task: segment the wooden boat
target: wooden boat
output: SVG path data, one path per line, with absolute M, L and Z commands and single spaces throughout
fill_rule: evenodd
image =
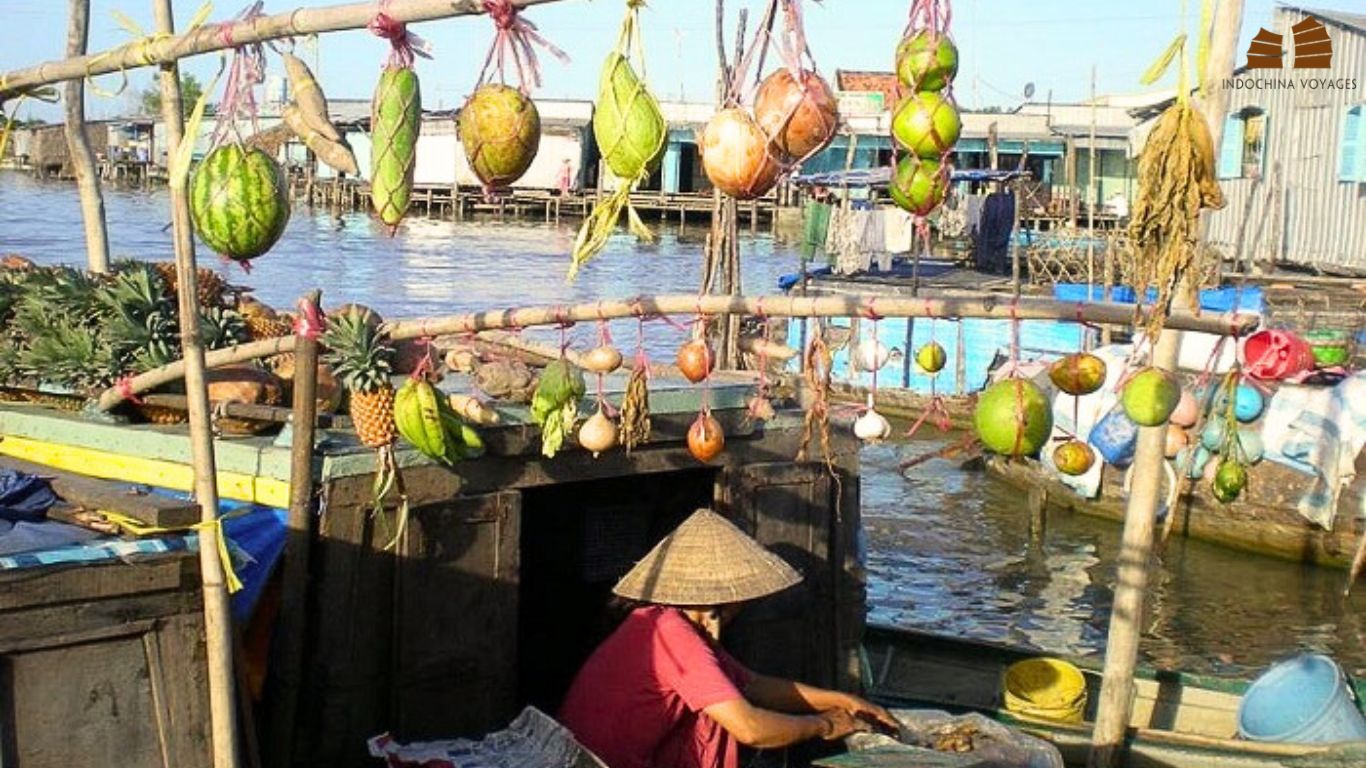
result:
M 1099 700 L 1100 668 L 1099 660 L 1067 658 L 1086 675 L 1090 705 L 1084 723 L 1070 724 L 1031 718 L 1001 709 L 1003 673 L 1012 663 L 1041 654 L 989 643 L 949 638 L 911 631 L 870 625 L 864 636 L 866 686 L 873 697 L 890 707 L 927 708 L 980 711 L 1007 725 L 1047 740 L 1058 747 L 1068 765 L 1086 765 L 1095 702 Z M 1366 765 L 1366 741 L 1322 746 L 1235 740 L 1237 707 L 1248 682 L 1140 668 L 1135 678 L 1136 696 L 1127 743 L 1127 768 L 1268 768 L 1275 765 L 1296 768 L 1345 768 Z M 1357 696 L 1366 695 L 1366 687 L 1357 682 Z
M 1182 480 L 1171 519 L 1169 532 L 1247 552 L 1335 568 L 1348 568 L 1366 525 L 1357 515 L 1363 502 L 1361 482 L 1342 492 L 1333 529 L 1324 530 L 1304 519 L 1296 510 L 1297 499 L 1308 488 L 1308 476 L 1274 462 L 1264 461 L 1250 469 L 1249 486 L 1238 500 L 1222 505 L 1211 496 L 1206 483 Z M 988 473 L 1029 493 L 1034 506 L 1120 521 L 1124 519 L 1126 500 L 1123 470 L 1105 466 L 1101 492 L 1097 499 L 1086 499 L 1047 473 L 1036 460 L 1006 460 L 995 456 L 984 459 Z

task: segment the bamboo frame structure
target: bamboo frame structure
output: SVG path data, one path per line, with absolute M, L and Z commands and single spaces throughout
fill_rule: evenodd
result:
M 239 21 L 206 24 L 180 35 L 172 34 L 137 40 L 99 53 L 46 62 L 32 67 L 0 73 L 0 102 L 43 85 L 124 71 L 135 68 L 167 64 L 189 56 L 225 50 L 244 45 L 288 37 L 366 28 L 379 10 L 379 3 L 367 2 L 312 8 L 306 8 Z M 485 14 L 481 0 L 405 0 L 384 8 L 384 12 L 396 21 L 407 23 Z M 512 4 L 520 8 L 563 0 L 512 0 Z
M 660 317 L 666 315 L 751 315 L 769 317 L 885 317 L 964 318 L 1072 321 L 1102 325 L 1129 326 L 1135 318 L 1134 306 L 1115 303 L 1080 303 L 1000 295 L 979 297 L 793 296 L 785 295 L 749 296 L 675 294 L 638 297 L 573 305 L 533 307 L 389 322 L 383 327 L 393 341 L 477 333 L 481 331 L 564 325 L 602 320 Z M 1256 315 L 1173 312 L 1166 324 L 1171 329 L 1240 336 L 1257 326 Z M 100 411 L 111 410 L 129 397 L 182 378 L 185 372 L 184 361 L 177 361 L 134 377 L 120 386 L 103 391 L 96 405 Z M 296 337 L 289 336 L 258 341 L 209 352 L 204 358 L 209 369 L 295 351 Z
M 201 526 L 198 530 L 205 631 L 214 768 L 238 768 L 241 764 L 238 737 L 238 716 L 233 669 L 233 642 L 230 607 L 224 567 L 219 555 L 218 498 L 216 463 L 197 296 L 197 272 L 189 202 L 184 185 L 173 180 L 169 188 L 177 280 L 177 299 L 186 392 L 189 408 L 189 426 L 195 497 L 201 508 Z M 195 140 L 185 137 L 178 64 L 171 62 L 161 66 L 162 115 L 166 126 L 168 157 L 174 157 L 183 142 Z M 171 0 L 154 0 L 153 7 L 158 32 L 165 35 L 175 32 Z
M 104 204 L 97 175 L 94 156 L 85 131 L 84 80 L 71 80 L 66 84 L 64 98 L 65 121 L 64 126 L 70 161 L 79 190 L 87 252 L 87 266 L 91 272 L 107 272 L 109 267 L 109 253 Z M 66 53 L 71 57 L 85 54 L 88 43 L 90 0 L 71 0 Z
M 1141 427 L 1132 469 L 1134 480 L 1125 516 L 1110 623 L 1108 631 L 1101 691 L 1087 768 L 1113 768 L 1120 765 L 1134 702 L 1134 682 L 1157 513 L 1164 469 L 1167 427 Z M 1202 81 L 1215 84 L 1205 109 L 1214 147 L 1219 147 L 1229 95 L 1219 84 L 1233 73 L 1243 12 L 1243 0 L 1220 0 L 1211 20 L 1212 30 L 1210 49 L 1205 71 L 1199 73 Z M 1153 365 L 1173 372 L 1177 367 L 1181 341 L 1170 323 L 1155 343 Z M 1202 215 L 1201 242 L 1208 224 L 1208 215 Z

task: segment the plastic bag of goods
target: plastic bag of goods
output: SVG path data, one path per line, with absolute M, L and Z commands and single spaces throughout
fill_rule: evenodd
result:
M 897 738 L 882 734 L 862 733 L 854 734 L 846 740 L 851 751 L 894 748 L 901 745 L 963 755 L 977 760 L 979 764 L 993 768 L 1066 768 L 1061 755 L 1056 747 L 1040 739 L 1020 733 L 976 713 L 954 716 L 940 710 L 910 710 L 898 709 L 891 712 L 901 727 Z

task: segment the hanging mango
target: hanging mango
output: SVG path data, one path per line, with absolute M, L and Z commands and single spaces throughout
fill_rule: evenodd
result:
M 640 241 L 653 241 L 653 234 L 630 204 L 630 192 L 660 166 L 668 136 L 668 128 L 658 102 L 651 93 L 644 79 L 644 54 L 639 29 L 639 8 L 644 5 L 644 0 L 627 0 L 627 8 L 615 49 L 604 60 L 592 122 L 594 136 L 604 163 L 618 181 L 615 191 L 596 205 L 579 230 L 573 249 L 568 279 L 572 280 L 583 265 L 601 250 L 616 227 L 623 209 L 627 212 L 629 229 Z M 633 57 L 640 67 L 639 76 L 632 62 Z
M 565 62 L 569 57 L 538 34 L 535 25 L 520 16 L 517 8 L 508 0 L 485 0 L 484 5 L 497 30 L 474 90 L 457 115 L 459 136 L 471 169 L 481 181 L 488 195 L 507 188 L 524 174 L 536 157 L 541 139 L 541 125 L 538 110 L 528 94 L 540 84 L 539 66 L 531 43 L 539 44 Z M 519 89 L 506 85 L 505 63 L 508 58 L 512 59 L 519 77 Z M 496 70 L 498 82 L 491 80 Z
M 406 214 L 411 198 L 418 136 L 420 132 L 422 111 L 419 79 L 413 67 L 415 54 L 429 58 L 424 40 L 406 31 L 406 26 L 380 11 L 368 26 L 374 34 L 391 41 L 391 51 L 372 98 L 371 121 L 371 201 L 377 216 L 393 233 Z
M 209 152 L 193 173 L 188 186 L 191 218 L 196 232 L 205 244 L 221 255 L 247 266 L 249 261 L 268 251 L 280 237 L 288 223 L 290 208 L 283 169 L 269 154 L 242 137 L 238 126 L 243 123 L 254 125 L 256 120 L 254 87 L 264 80 L 265 65 L 263 47 L 258 43 L 234 49 L 229 76 L 219 107 Z M 191 131 L 197 131 L 205 103 L 202 97 L 195 107 L 189 123 Z M 177 158 L 171 181 L 176 185 L 183 183 L 188 162 L 182 163 Z
M 916 216 L 918 228 L 928 243 L 928 226 L 924 220 L 943 200 L 947 193 L 951 169 L 949 158 L 961 133 L 962 123 L 952 92 L 952 81 L 957 72 L 958 53 L 948 33 L 950 14 L 947 0 L 913 0 L 908 25 L 896 53 L 898 101 L 894 110 L 891 133 L 897 148 L 909 154 L 898 162 L 892 176 L 890 195 L 896 204 Z
M 819 75 L 805 37 L 799 0 L 783 0 L 784 26 L 776 45 L 785 65 L 763 79 L 755 97 L 754 114 L 760 126 L 771 139 L 771 149 L 784 165 L 797 165 L 824 149 L 834 137 L 839 125 L 838 102 L 827 81 Z

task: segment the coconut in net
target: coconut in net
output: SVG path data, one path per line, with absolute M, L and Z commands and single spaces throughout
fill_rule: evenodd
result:
M 283 171 L 271 155 L 242 134 L 243 126 L 249 126 L 253 134 L 259 134 L 254 89 L 264 79 L 265 61 L 262 43 L 234 47 L 207 154 L 189 178 L 188 193 L 192 222 L 200 240 L 222 256 L 248 268 L 249 261 L 268 251 L 282 235 L 291 211 Z M 188 155 L 174 159 L 171 183 L 181 185 L 188 168 Z M 203 97 L 193 110 L 186 135 L 194 136 L 204 112 Z M 262 15 L 260 3 L 253 4 L 239 16 L 242 21 Z M 194 142 L 182 142 L 188 148 Z
M 952 14 L 950 0 L 914 0 L 905 32 L 896 52 L 897 98 L 892 125 L 893 151 L 895 161 L 888 192 L 897 205 L 914 216 L 917 234 L 928 252 L 929 246 L 928 216 L 946 199 L 952 170 L 950 156 L 961 133 L 961 120 L 953 94 L 953 79 L 957 72 L 958 54 L 949 32 Z
M 368 27 L 374 34 L 391 42 L 391 50 L 372 98 L 371 125 L 371 199 L 376 215 L 393 233 L 407 212 L 412 194 L 417 142 L 421 124 L 421 99 L 419 79 L 413 67 L 416 55 L 430 58 L 427 43 L 407 30 L 406 25 L 385 13 L 391 0 L 384 0 Z
M 525 173 L 537 154 L 541 135 L 541 125 L 538 111 L 529 96 L 532 89 L 540 85 L 540 72 L 534 46 L 539 45 L 563 61 L 568 62 L 567 55 L 542 37 L 532 23 L 521 17 L 516 6 L 508 0 L 483 0 L 483 7 L 495 24 L 496 32 L 475 89 L 460 111 L 458 119 L 459 136 L 471 169 L 483 184 L 486 195 L 491 196 L 505 189 Z M 506 72 L 509 62 L 516 71 L 518 87 L 507 86 Z
M 602 160 L 617 180 L 617 189 L 596 205 L 579 230 L 573 250 L 568 277 L 572 280 L 581 266 L 600 251 L 616 227 L 623 209 L 627 212 L 630 231 L 642 241 L 653 241 L 653 235 L 630 204 L 630 193 L 660 165 L 669 132 L 664 117 L 644 78 L 644 58 L 639 26 L 639 9 L 645 4 L 644 0 L 627 0 L 627 7 L 616 46 L 604 61 L 593 119 L 594 137 L 600 149 Z
M 775 47 L 781 60 L 781 66 L 761 81 L 754 96 L 754 117 L 769 140 L 769 152 L 786 168 L 795 167 L 827 147 L 834 137 L 840 122 L 837 100 L 827 81 L 819 73 L 805 35 L 801 0 L 772 0 L 773 4 L 780 5 L 783 13 L 783 27 L 776 37 L 770 34 L 771 24 L 765 24 L 758 32 L 758 63 L 755 76 L 761 74 L 767 46 Z M 771 4 L 767 18 L 772 19 L 776 8 Z M 742 69 L 748 66 L 748 55 L 741 65 Z

